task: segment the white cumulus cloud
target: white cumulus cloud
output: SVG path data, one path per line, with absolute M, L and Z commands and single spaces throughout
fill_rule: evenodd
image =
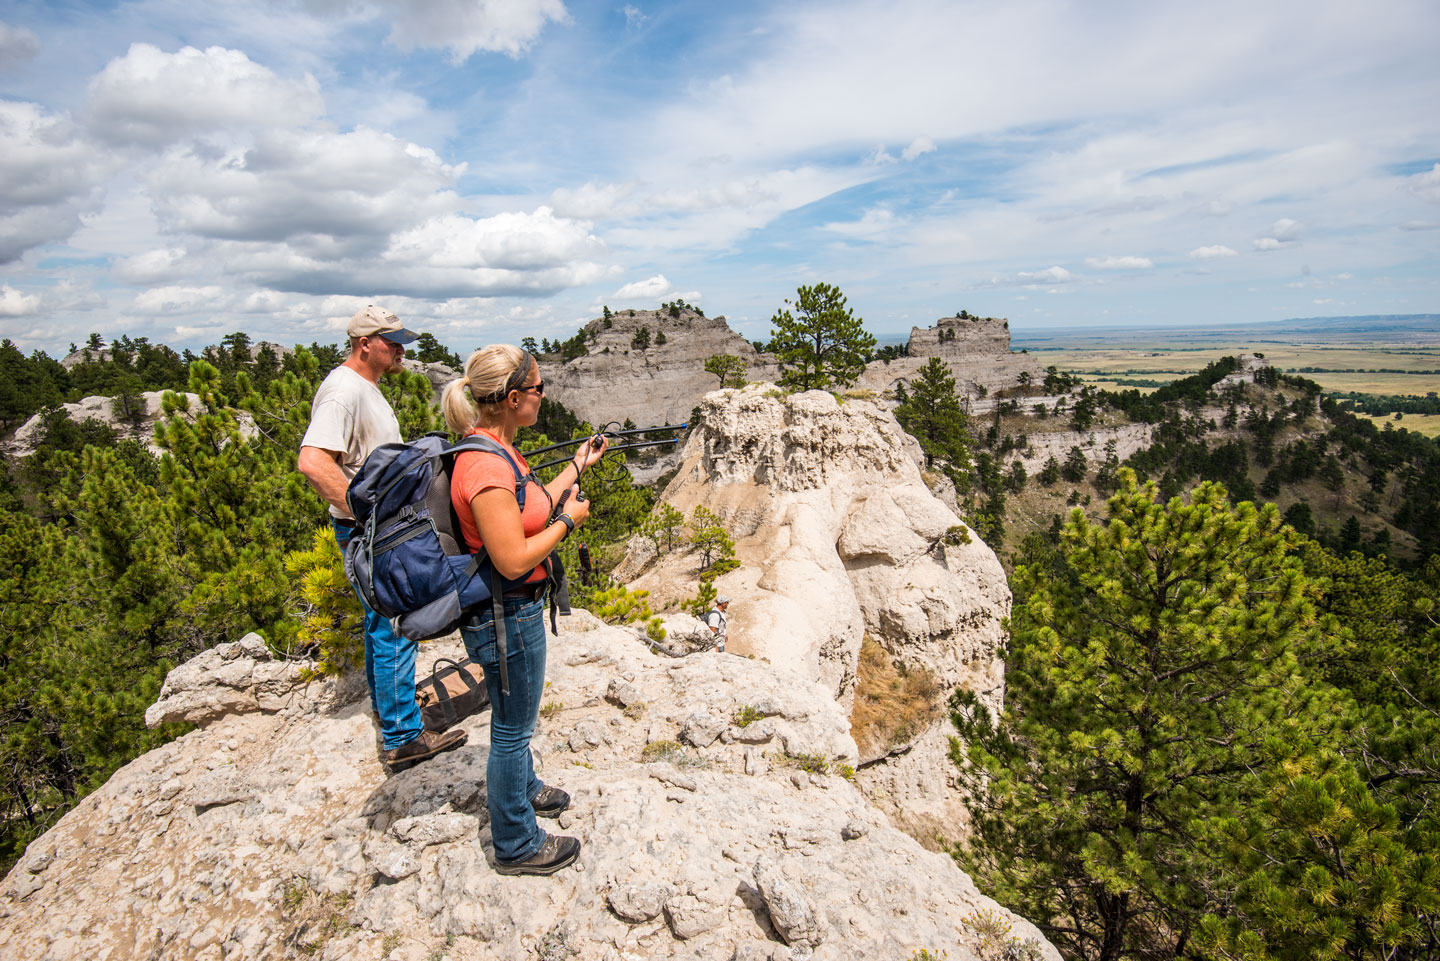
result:
M 988 280 L 976 285 L 982 287 L 1003 287 L 1018 286 L 1035 288 L 1065 284 L 1076 279 L 1076 275 L 1062 267 L 1054 266 L 1040 271 L 1024 271 L 1005 276 L 995 275 Z
M 931 138 L 925 136 L 921 136 L 912 141 L 902 152 L 902 160 L 911 161 L 925 154 L 936 151 L 937 147 Z
M 1149 258 L 1137 256 L 1105 256 L 1087 258 L 1086 263 L 1090 267 L 1100 269 L 1148 269 L 1153 267 L 1153 261 Z
M 587 223 L 556 218 L 550 208 L 542 206 L 532 214 L 508 212 L 478 221 L 455 215 L 436 218 L 396 235 L 385 255 L 385 260 L 423 263 L 433 267 L 478 268 L 525 271 L 553 268 L 603 252 L 603 245 L 589 233 Z
M 200 310 L 217 309 L 228 305 L 229 297 L 224 289 L 217 285 L 199 286 L 165 286 L 146 289 L 137 294 L 132 305 L 135 311 L 146 314 L 185 314 Z
M 834 222 L 825 224 L 824 229 L 856 239 L 874 239 L 890 233 L 898 227 L 904 226 L 908 222 L 901 218 L 897 218 L 893 212 L 886 208 L 872 208 L 865 211 L 859 220 L 844 222 Z
M 386 0 L 378 1 L 391 17 L 390 41 L 405 52 L 420 47 L 447 49 L 456 64 L 479 51 L 502 52 L 515 59 L 524 54 L 550 21 L 565 23 L 569 16 L 560 0 Z
M 38 312 L 41 304 L 41 299 L 39 295 L 27 294 L 9 285 L 0 285 L 0 316 L 15 317 L 30 315 Z
M 1276 221 L 1271 227 L 1270 236 L 1284 242 L 1291 242 L 1301 238 L 1303 229 L 1300 223 L 1292 219 L 1283 218 Z
M 113 165 L 84 138 L 76 126 L 62 116 L 52 115 L 31 102 L 0 101 L 0 265 L 16 260 L 28 250 L 42 244 L 65 239 L 80 225 L 79 215 L 94 206 L 99 186 Z
M 160 223 L 169 229 L 219 239 L 262 241 L 296 240 L 321 257 L 351 254 L 358 248 L 377 249 L 394 232 L 453 209 L 457 200 L 448 190 L 462 168 L 447 166 L 433 152 L 363 126 L 349 133 L 278 131 L 264 133 L 251 149 L 219 157 L 197 152 L 172 155 L 151 174 L 150 185 Z
M 1281 218 L 1273 223 L 1268 233 L 1252 241 L 1253 248 L 1258 251 L 1271 251 L 1285 248 L 1300 240 L 1303 235 L 1303 225 L 1297 221 L 1289 218 Z
M 415 299 L 546 295 L 601 279 L 611 270 L 601 259 L 607 249 L 589 233 L 586 224 L 557 219 L 549 209 L 541 206 L 534 213 L 508 212 L 480 220 L 447 213 L 396 231 L 379 252 L 338 243 L 310 244 L 305 237 L 282 243 L 219 242 L 214 256 L 225 261 L 227 271 L 253 284 L 279 291 L 325 295 L 366 296 L 377 290 Z
M 194 268 L 187 264 L 187 251 L 180 247 L 167 247 L 145 251 L 118 261 L 113 269 L 115 277 L 124 282 L 138 285 L 153 284 L 176 280 L 189 274 Z
M 1216 245 L 1203 246 L 1190 251 L 1189 257 L 1198 260 L 1206 260 L 1237 256 L 1238 252 L 1227 246 L 1218 244 Z
M 243 52 L 214 46 L 202 51 L 188 46 L 172 54 L 146 43 L 135 43 L 124 56 L 111 61 L 88 85 L 86 113 L 92 130 L 109 141 L 157 146 L 211 132 L 239 127 L 282 127 L 302 124 L 319 115 L 324 106 L 315 80 L 308 76 L 298 81 L 286 80 L 248 58 Z
M 671 284 L 662 273 L 641 281 L 636 281 L 625 285 L 618 289 L 613 296 L 617 299 L 635 302 L 650 302 L 657 301 L 670 293 L 673 289 Z

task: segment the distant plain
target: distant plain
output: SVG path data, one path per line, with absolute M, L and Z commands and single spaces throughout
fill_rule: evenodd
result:
M 1025 349 L 1042 364 L 1080 375 L 1086 382 L 1110 389 L 1132 386 L 1116 383 L 1125 380 L 1168 381 L 1191 374 L 1223 356 L 1257 352 L 1283 371 L 1294 371 L 1320 384 L 1327 391 L 1422 396 L 1431 391 L 1440 392 L 1440 315 L 1412 315 L 1404 317 L 1327 318 L 1185 330 L 1114 328 L 1015 331 L 1012 348 Z M 1404 426 L 1424 432 L 1422 417 L 1406 417 Z

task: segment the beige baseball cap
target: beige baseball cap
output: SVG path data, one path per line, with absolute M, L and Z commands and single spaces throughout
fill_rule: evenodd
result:
M 406 328 L 396 315 L 387 309 L 376 305 L 369 305 L 352 315 L 347 328 L 347 335 L 351 338 L 381 336 L 394 343 L 404 345 L 414 341 L 421 335 Z

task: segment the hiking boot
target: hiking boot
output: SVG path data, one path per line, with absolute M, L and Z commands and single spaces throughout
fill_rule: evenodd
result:
M 578 857 L 581 845 L 579 840 L 569 836 L 548 835 L 539 850 L 531 857 L 522 861 L 506 862 L 496 859 L 495 864 L 496 872 L 503 875 L 550 875 L 574 862 Z
M 537 817 L 556 818 L 569 806 L 571 799 L 566 791 L 552 786 L 546 786 L 531 802 L 534 813 Z
M 398 772 L 436 755 L 459 747 L 466 743 L 469 734 L 463 730 L 457 728 L 442 732 L 434 732 L 424 729 L 418 737 L 397 748 L 383 751 L 382 758 L 391 771 Z

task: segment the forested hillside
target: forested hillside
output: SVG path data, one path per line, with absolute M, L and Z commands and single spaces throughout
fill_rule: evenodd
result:
M 1262 368 L 1246 379 L 1236 358 L 1147 394 L 1080 389 L 1038 408 L 1028 386 L 1006 394 L 988 418 L 969 421 L 945 396 L 942 372 L 933 369 L 896 412 L 956 486 L 978 529 L 1006 551 L 1015 599 L 1007 657 L 1005 711 L 995 718 L 968 694 L 953 697 L 954 761 L 975 799 L 973 831 L 952 852 L 986 892 L 1033 921 L 1072 958 L 1440 958 L 1440 688 L 1433 666 L 1440 657 L 1440 452 L 1427 437 L 1355 417 L 1305 379 Z M 1051 457 L 1034 477 L 1021 462 L 1045 434 L 1059 430 L 1076 441 L 1066 458 Z M 1122 459 L 1113 440 L 1138 424 L 1152 440 Z
M 1206 480 L 1224 483 L 1231 498 L 1276 503 L 1288 524 L 1344 555 L 1354 549 L 1412 569 L 1440 550 L 1440 448 L 1433 440 L 1390 421 L 1381 426 L 1352 414 L 1345 404 L 1323 395 L 1315 382 L 1262 366 L 1251 379 L 1225 380 L 1239 370 L 1239 360 L 1227 358 L 1150 393 L 1082 388 L 1035 407 L 1033 397 L 1050 391 L 1039 385 L 1006 392 L 989 415 L 969 424 L 974 463 L 972 501 L 976 523 L 989 542 L 1013 555 L 1026 535 L 1040 529 L 1055 530 L 1072 507 L 1079 506 L 1093 518 L 1100 516 L 1105 499 L 1117 489 L 1119 468 L 1130 466 L 1141 479 L 1153 479 L 1165 499 Z M 1018 463 L 1044 437 L 1056 431 L 1075 438 L 1075 444 L 1031 473 Z M 1103 439 L 1126 427 L 1143 428 L 1154 436 L 1141 448 L 1123 459 Z M 1080 444 L 1088 435 L 1096 446 Z

